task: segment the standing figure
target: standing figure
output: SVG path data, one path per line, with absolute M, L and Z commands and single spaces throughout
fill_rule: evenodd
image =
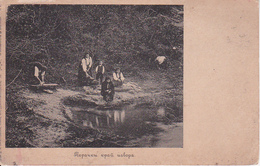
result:
M 115 93 L 114 90 L 114 86 L 110 78 L 108 77 L 107 76 L 105 80 L 102 84 L 101 89 L 101 95 L 102 95 L 104 100 L 107 102 L 109 102 L 113 100 L 114 94 Z
M 105 70 L 105 68 L 102 61 L 100 61 L 98 66 L 96 68 L 96 80 L 98 81 L 100 78 L 100 85 L 101 85 L 103 81 L 103 77 Z
M 44 79 L 47 68 L 47 67 L 42 64 L 39 62 L 34 62 L 32 67 L 33 67 L 34 72 L 32 80 L 30 80 L 31 84 L 38 84 L 43 85 L 45 83 Z
M 121 73 L 120 68 L 117 68 L 115 72 L 113 72 L 113 81 L 115 86 L 117 87 L 118 86 L 122 86 L 123 84 L 124 79 L 125 79 L 122 72 Z
M 88 55 L 90 54 L 86 54 L 79 65 L 78 76 L 78 80 L 80 85 L 90 85 L 94 79 L 93 79 L 91 70 L 92 64 L 92 58 Z
M 87 72 L 91 77 L 92 75 L 92 69 L 91 71 L 92 67 L 92 63 L 93 65 L 92 59 L 89 54 L 86 54 L 84 58 L 82 60 L 82 67 L 84 72 Z

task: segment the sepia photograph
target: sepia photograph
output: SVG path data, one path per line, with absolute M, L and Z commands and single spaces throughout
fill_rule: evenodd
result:
M 32 148 L 93 147 L 119 147 L 183 148 L 183 13 L 183 5 L 30 5 L 26 5 L 11 5 L 7 7 L 6 24 L 6 72 L 5 143 L 6 148 L 19 148 L 28 147 Z
M 0 5 L 1 36 L 0 77 L 1 100 L 0 151 L 0 165 L 253 165 L 259 162 L 259 1 L 232 0 L 228 1 L 212 0 L 159 0 L 120 0 L 1 0 Z

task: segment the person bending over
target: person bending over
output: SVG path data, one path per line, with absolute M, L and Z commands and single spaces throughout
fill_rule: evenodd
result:
M 79 65 L 78 74 L 78 78 L 79 84 L 84 86 L 85 85 L 90 85 L 94 79 L 92 77 L 91 66 L 92 68 L 92 58 L 88 55 L 90 54 L 86 54 Z
M 93 62 L 92 59 L 89 54 L 86 54 L 84 58 L 82 60 L 82 67 L 84 72 L 87 72 L 91 77 L 92 75 L 92 70 L 91 72 Z
M 164 56 L 157 56 L 155 60 L 156 65 L 158 69 L 162 69 L 160 68 L 165 69 L 167 68 L 167 64 L 166 57 Z
M 32 81 L 33 84 L 38 84 L 43 85 L 45 83 L 44 79 L 47 68 L 47 67 L 42 64 L 39 62 L 35 62 L 34 64 L 33 62 L 34 70 L 34 79 Z

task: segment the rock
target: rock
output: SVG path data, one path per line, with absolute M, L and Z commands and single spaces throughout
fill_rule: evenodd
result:
M 91 86 L 83 86 L 83 88 L 86 93 L 86 94 L 97 95 L 101 93 L 101 91 L 95 87 L 94 88 Z
M 69 96 L 63 99 L 63 103 L 64 105 L 73 106 L 79 106 L 77 107 L 84 106 L 93 107 L 94 105 L 94 107 L 98 105 L 94 100 L 93 102 L 93 98 L 91 101 L 91 98 L 87 98 L 86 96 L 80 95 L 76 95 L 74 96 Z

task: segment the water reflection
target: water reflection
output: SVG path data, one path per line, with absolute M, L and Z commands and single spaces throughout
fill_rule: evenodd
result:
M 128 106 L 130 107 L 125 107 L 121 110 L 91 110 L 73 111 L 73 118 L 76 123 L 80 126 L 84 127 L 88 127 L 102 129 L 111 131 L 117 135 L 130 138 L 130 139 L 134 139 L 138 138 L 140 142 L 138 142 L 144 146 L 155 146 L 155 142 L 160 139 L 164 139 L 170 143 L 175 142 L 172 138 L 173 132 L 173 127 L 167 128 L 167 125 L 171 125 L 173 117 L 175 116 L 171 116 L 174 111 L 170 109 L 166 109 L 165 107 L 138 107 Z M 178 142 L 179 136 L 173 138 Z M 160 136 L 158 139 L 158 133 L 162 133 L 164 131 Z M 169 135 L 165 136 L 163 135 L 168 132 Z M 181 133 L 177 133 L 178 136 Z
M 74 112 L 74 120 L 80 125 L 84 127 L 99 128 L 112 128 L 116 127 L 125 126 L 124 123 L 127 123 L 128 126 L 131 126 L 145 122 L 145 123 L 155 121 L 161 121 L 162 118 L 166 116 L 166 111 L 164 107 L 158 107 L 160 108 L 149 110 L 151 109 L 141 109 L 129 110 L 125 109 L 121 110 L 112 110 L 100 111 L 96 110 L 91 112 L 92 111 L 84 111 Z M 127 117 L 126 116 L 126 111 L 128 112 Z
M 122 111 L 118 112 L 120 111 L 114 111 L 114 123 L 116 124 L 120 123 L 119 124 L 124 122 L 125 118 L 125 111 L 124 110 Z
M 103 127 L 115 127 L 124 123 L 125 119 L 125 110 L 116 110 L 112 111 L 96 111 L 95 113 L 89 112 L 88 113 L 84 112 L 79 112 L 75 114 L 75 118 L 74 119 L 76 122 L 84 127 L 98 128 Z

